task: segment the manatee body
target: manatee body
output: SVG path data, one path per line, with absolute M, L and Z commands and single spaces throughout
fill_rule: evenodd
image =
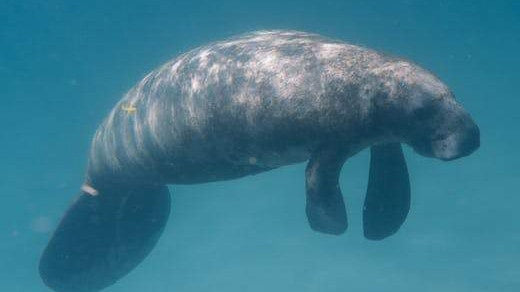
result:
M 370 173 L 363 215 L 365 237 L 372 239 L 382 239 L 396 232 L 404 221 L 410 207 L 410 186 L 401 144 L 406 143 L 421 155 L 449 160 L 468 155 L 479 147 L 479 130 L 469 115 L 455 100 L 447 86 L 429 72 L 408 61 L 380 54 L 372 50 L 308 33 L 289 31 L 262 31 L 241 36 L 195 49 L 169 62 L 149 74 L 124 96 L 101 125 L 93 138 L 86 177 L 81 193 L 64 216 L 43 254 L 40 263 L 40 273 L 45 283 L 56 291 L 97 291 L 110 285 L 125 275 L 143 260 L 154 246 L 163 230 L 170 211 L 170 196 L 166 184 L 191 184 L 239 178 L 291 164 L 308 161 L 306 172 L 306 212 L 311 228 L 321 232 L 338 235 L 347 228 L 347 218 L 338 180 L 341 167 L 347 159 L 366 147 L 371 147 Z

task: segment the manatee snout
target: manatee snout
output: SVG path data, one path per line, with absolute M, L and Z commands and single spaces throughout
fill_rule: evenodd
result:
M 433 141 L 432 148 L 434 157 L 438 158 L 445 161 L 448 161 L 467 156 L 479 148 L 480 144 L 480 132 L 478 126 L 471 120 L 467 121 L 464 121 L 460 127 L 454 132 L 450 134 L 444 139 Z
M 427 157 L 436 158 L 445 161 L 449 161 L 469 155 L 479 148 L 480 144 L 480 132 L 478 126 L 471 117 L 460 105 L 455 103 L 453 99 L 444 104 L 430 105 L 421 109 L 420 114 L 426 116 L 421 118 L 420 116 L 414 114 L 413 118 L 416 122 L 412 134 L 411 145 L 417 153 Z

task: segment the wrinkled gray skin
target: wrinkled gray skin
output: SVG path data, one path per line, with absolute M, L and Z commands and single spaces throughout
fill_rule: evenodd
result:
M 375 143 L 402 142 L 409 145 L 422 155 L 447 160 L 467 155 L 477 147 L 478 129 L 470 117 L 456 101 L 447 87 L 432 74 L 410 62 L 386 56 L 368 49 L 321 37 L 317 35 L 291 31 L 267 31 L 254 33 L 195 49 L 166 64 L 149 74 L 119 102 L 97 132 L 92 144 L 87 182 L 94 188 L 104 180 L 135 178 L 167 184 L 187 184 L 232 179 L 307 160 L 320 148 L 339 148 L 348 157 Z M 137 109 L 134 113 L 122 109 L 131 105 Z
M 306 33 L 290 31 L 268 31 L 253 33 L 195 49 L 153 71 L 125 95 L 96 132 L 92 144 L 87 174 L 82 192 L 63 217 L 40 260 L 40 275 L 48 286 L 59 292 L 81 292 L 98 291 L 114 283 L 138 265 L 153 248 L 163 230 L 170 212 L 170 195 L 166 184 L 191 184 L 237 178 L 308 160 L 305 176 L 306 190 L 306 214 L 313 230 L 331 234 L 341 234 L 348 227 L 345 207 L 338 181 L 341 167 L 348 158 L 367 147 L 371 147 L 371 164 L 363 217 L 365 237 L 378 240 L 394 234 L 404 221 L 410 206 L 410 185 L 401 143 L 406 143 L 422 155 L 449 161 L 469 154 L 479 147 L 479 130 L 470 117 L 454 99 L 448 88 L 432 74 L 410 62 L 382 55 L 372 50 Z

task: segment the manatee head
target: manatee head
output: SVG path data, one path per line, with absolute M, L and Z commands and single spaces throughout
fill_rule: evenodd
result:
M 412 147 L 415 151 L 424 156 L 437 158 L 443 160 L 452 160 L 469 155 L 480 146 L 480 136 L 479 129 L 471 117 L 455 99 L 449 88 L 436 77 L 427 71 L 413 64 L 403 61 L 396 61 L 387 64 L 378 70 L 378 79 L 383 80 L 381 93 L 375 103 L 377 118 L 384 125 L 385 135 L 403 141 Z

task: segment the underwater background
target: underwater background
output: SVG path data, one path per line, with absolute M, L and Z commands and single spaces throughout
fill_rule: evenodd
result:
M 90 140 L 97 126 L 123 94 L 147 73 L 180 53 L 215 40 L 258 29 L 293 29 L 317 33 L 410 59 L 438 75 L 451 89 L 481 127 L 481 148 L 471 156 L 451 162 L 443 162 L 419 156 L 409 148 L 405 149 L 412 182 L 412 207 L 406 222 L 396 235 L 380 242 L 365 240 L 362 234 L 362 209 L 368 174 L 369 153 L 365 151 L 347 161 L 342 171 L 341 185 L 347 204 L 350 227 L 341 237 L 313 232 L 308 225 L 304 210 L 304 163 L 237 180 L 189 186 L 170 186 L 173 197 L 172 213 L 164 234 L 148 258 L 126 277 L 104 291 L 363 291 L 520 291 L 520 95 L 520 1 L 420 1 L 404 0 L 382 1 L 237 1 L 100 1 L 57 1 L 0 0 L 0 291 L 49 291 L 40 280 L 37 268 L 39 257 L 53 230 L 82 183 Z

